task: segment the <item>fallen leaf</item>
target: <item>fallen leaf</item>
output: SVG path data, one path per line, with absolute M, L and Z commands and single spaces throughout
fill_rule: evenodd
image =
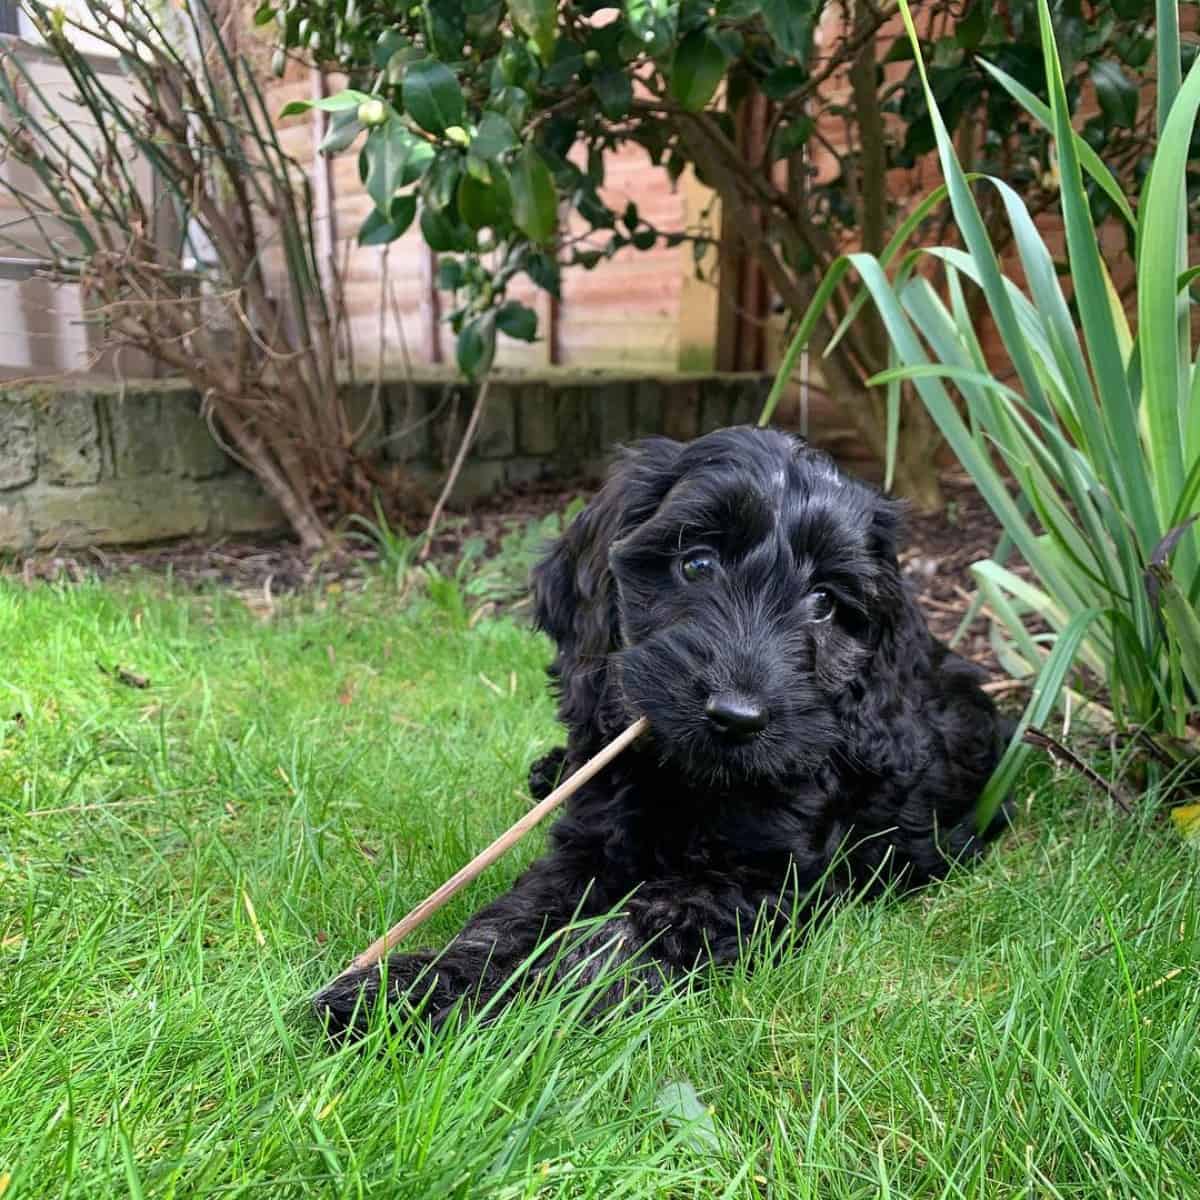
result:
M 273 599 L 268 593 L 256 589 L 250 590 L 240 590 L 235 593 L 251 614 L 261 622 L 269 622 L 275 614 L 275 607 Z
M 702 1103 L 693 1085 L 687 1080 L 669 1082 L 660 1089 L 656 1102 L 667 1124 L 685 1127 L 686 1133 L 683 1140 L 694 1149 L 704 1151 L 720 1150 L 721 1143 L 714 1119 L 714 1109 Z
M 1186 842 L 1200 842 L 1200 804 L 1189 804 L 1172 809 L 1170 815 L 1178 833 Z
M 266 943 L 266 939 L 258 920 L 255 909 L 247 891 L 243 890 L 243 901 L 253 929 L 255 934 L 256 941 L 260 947 L 265 947 Z
M 102 663 L 97 662 L 98 669 L 104 674 L 115 679 L 122 684 L 131 688 L 144 689 L 150 686 L 150 682 L 148 678 L 128 668 L 118 665 L 114 669 L 110 669 Z
M 484 603 L 473 611 L 468 621 L 468 628 L 474 629 L 478 622 L 492 614 L 495 609 L 495 605 L 490 601 Z
M 1168 971 L 1162 976 L 1153 982 L 1137 990 L 1134 994 L 1135 998 L 1139 998 L 1144 995 L 1154 991 L 1181 974 L 1184 969 L 1181 967 L 1175 967 Z

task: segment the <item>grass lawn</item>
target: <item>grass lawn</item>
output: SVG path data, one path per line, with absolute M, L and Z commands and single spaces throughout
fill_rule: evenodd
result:
M 983 867 L 915 900 L 843 910 L 782 967 L 715 977 L 705 990 L 669 997 L 598 1030 L 579 1025 L 562 994 L 516 1003 L 496 1024 L 446 1033 L 426 1054 L 378 1029 L 364 1050 L 328 1046 L 310 1017 L 306 998 L 372 938 L 521 813 L 525 767 L 557 734 L 542 676 L 547 644 L 507 619 L 466 626 L 453 603 L 398 606 L 386 588 L 290 601 L 263 623 L 233 594 L 188 595 L 146 587 L 25 588 L 0 580 L 0 1195 L 15 1197 L 301 1196 L 1034 1197 L 1200 1197 L 1200 908 L 1194 883 L 1200 859 L 1161 819 L 1114 817 L 1070 780 L 1043 778 L 1022 790 L 1020 825 Z M 417 935 L 437 943 L 538 850 L 536 834 Z M 145 675 L 147 689 L 126 685 L 96 664 Z

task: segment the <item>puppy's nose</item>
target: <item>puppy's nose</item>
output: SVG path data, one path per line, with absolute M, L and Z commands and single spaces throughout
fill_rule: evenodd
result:
M 727 737 L 737 739 L 747 739 L 765 728 L 768 722 L 767 708 L 760 700 L 734 693 L 724 693 L 711 696 L 706 705 L 705 711 L 708 721 L 716 731 Z

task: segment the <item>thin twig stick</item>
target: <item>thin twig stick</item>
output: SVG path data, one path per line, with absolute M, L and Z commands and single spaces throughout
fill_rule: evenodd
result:
M 1119 785 L 1110 784 L 1093 768 L 1079 758 L 1060 741 L 1040 730 L 1032 727 L 1025 730 L 1022 740 L 1027 744 L 1046 751 L 1053 760 L 1074 770 L 1107 795 L 1112 803 L 1118 807 L 1127 815 L 1131 815 L 1132 811 L 1131 801 Z
M 409 933 L 420 925 L 538 824 L 545 816 L 597 774 L 648 729 L 648 721 L 642 716 L 550 793 L 504 833 L 439 887 L 386 933 L 355 958 L 343 974 L 375 964 Z
M 429 556 L 442 512 L 456 483 L 475 435 L 476 430 L 486 403 L 490 384 L 490 376 L 485 376 L 479 388 L 476 400 L 467 424 L 457 453 L 440 495 L 437 500 L 425 531 L 424 542 L 418 556 L 419 560 L 423 561 Z

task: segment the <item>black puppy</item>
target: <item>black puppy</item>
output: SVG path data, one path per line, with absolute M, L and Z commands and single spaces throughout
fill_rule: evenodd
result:
M 900 576 L 896 555 L 898 505 L 838 471 L 828 458 L 781 432 L 736 427 L 685 444 L 654 437 L 625 452 L 602 489 L 534 572 L 537 621 L 558 646 L 551 671 L 569 744 L 534 767 L 534 787 L 545 792 L 551 771 L 572 771 L 641 714 L 649 718 L 650 732 L 571 799 L 550 833 L 550 850 L 505 894 L 475 915 L 443 952 L 395 955 L 385 972 L 390 1000 L 424 1004 L 435 1025 L 462 999 L 487 1001 L 550 934 L 575 919 L 618 911 L 531 967 L 586 975 L 614 958 L 634 961 L 616 992 L 633 980 L 654 990 L 706 957 L 724 963 L 736 956 L 758 922 L 784 927 L 842 894 L 868 895 L 938 879 L 954 862 L 975 857 L 1005 823 L 1001 814 L 981 836 L 975 828 L 975 803 L 1004 746 L 1007 727 L 978 683 L 977 670 L 934 640 Z M 335 1031 L 362 1024 L 380 989 L 380 971 L 372 968 L 335 984 L 315 998 L 318 1012 Z

